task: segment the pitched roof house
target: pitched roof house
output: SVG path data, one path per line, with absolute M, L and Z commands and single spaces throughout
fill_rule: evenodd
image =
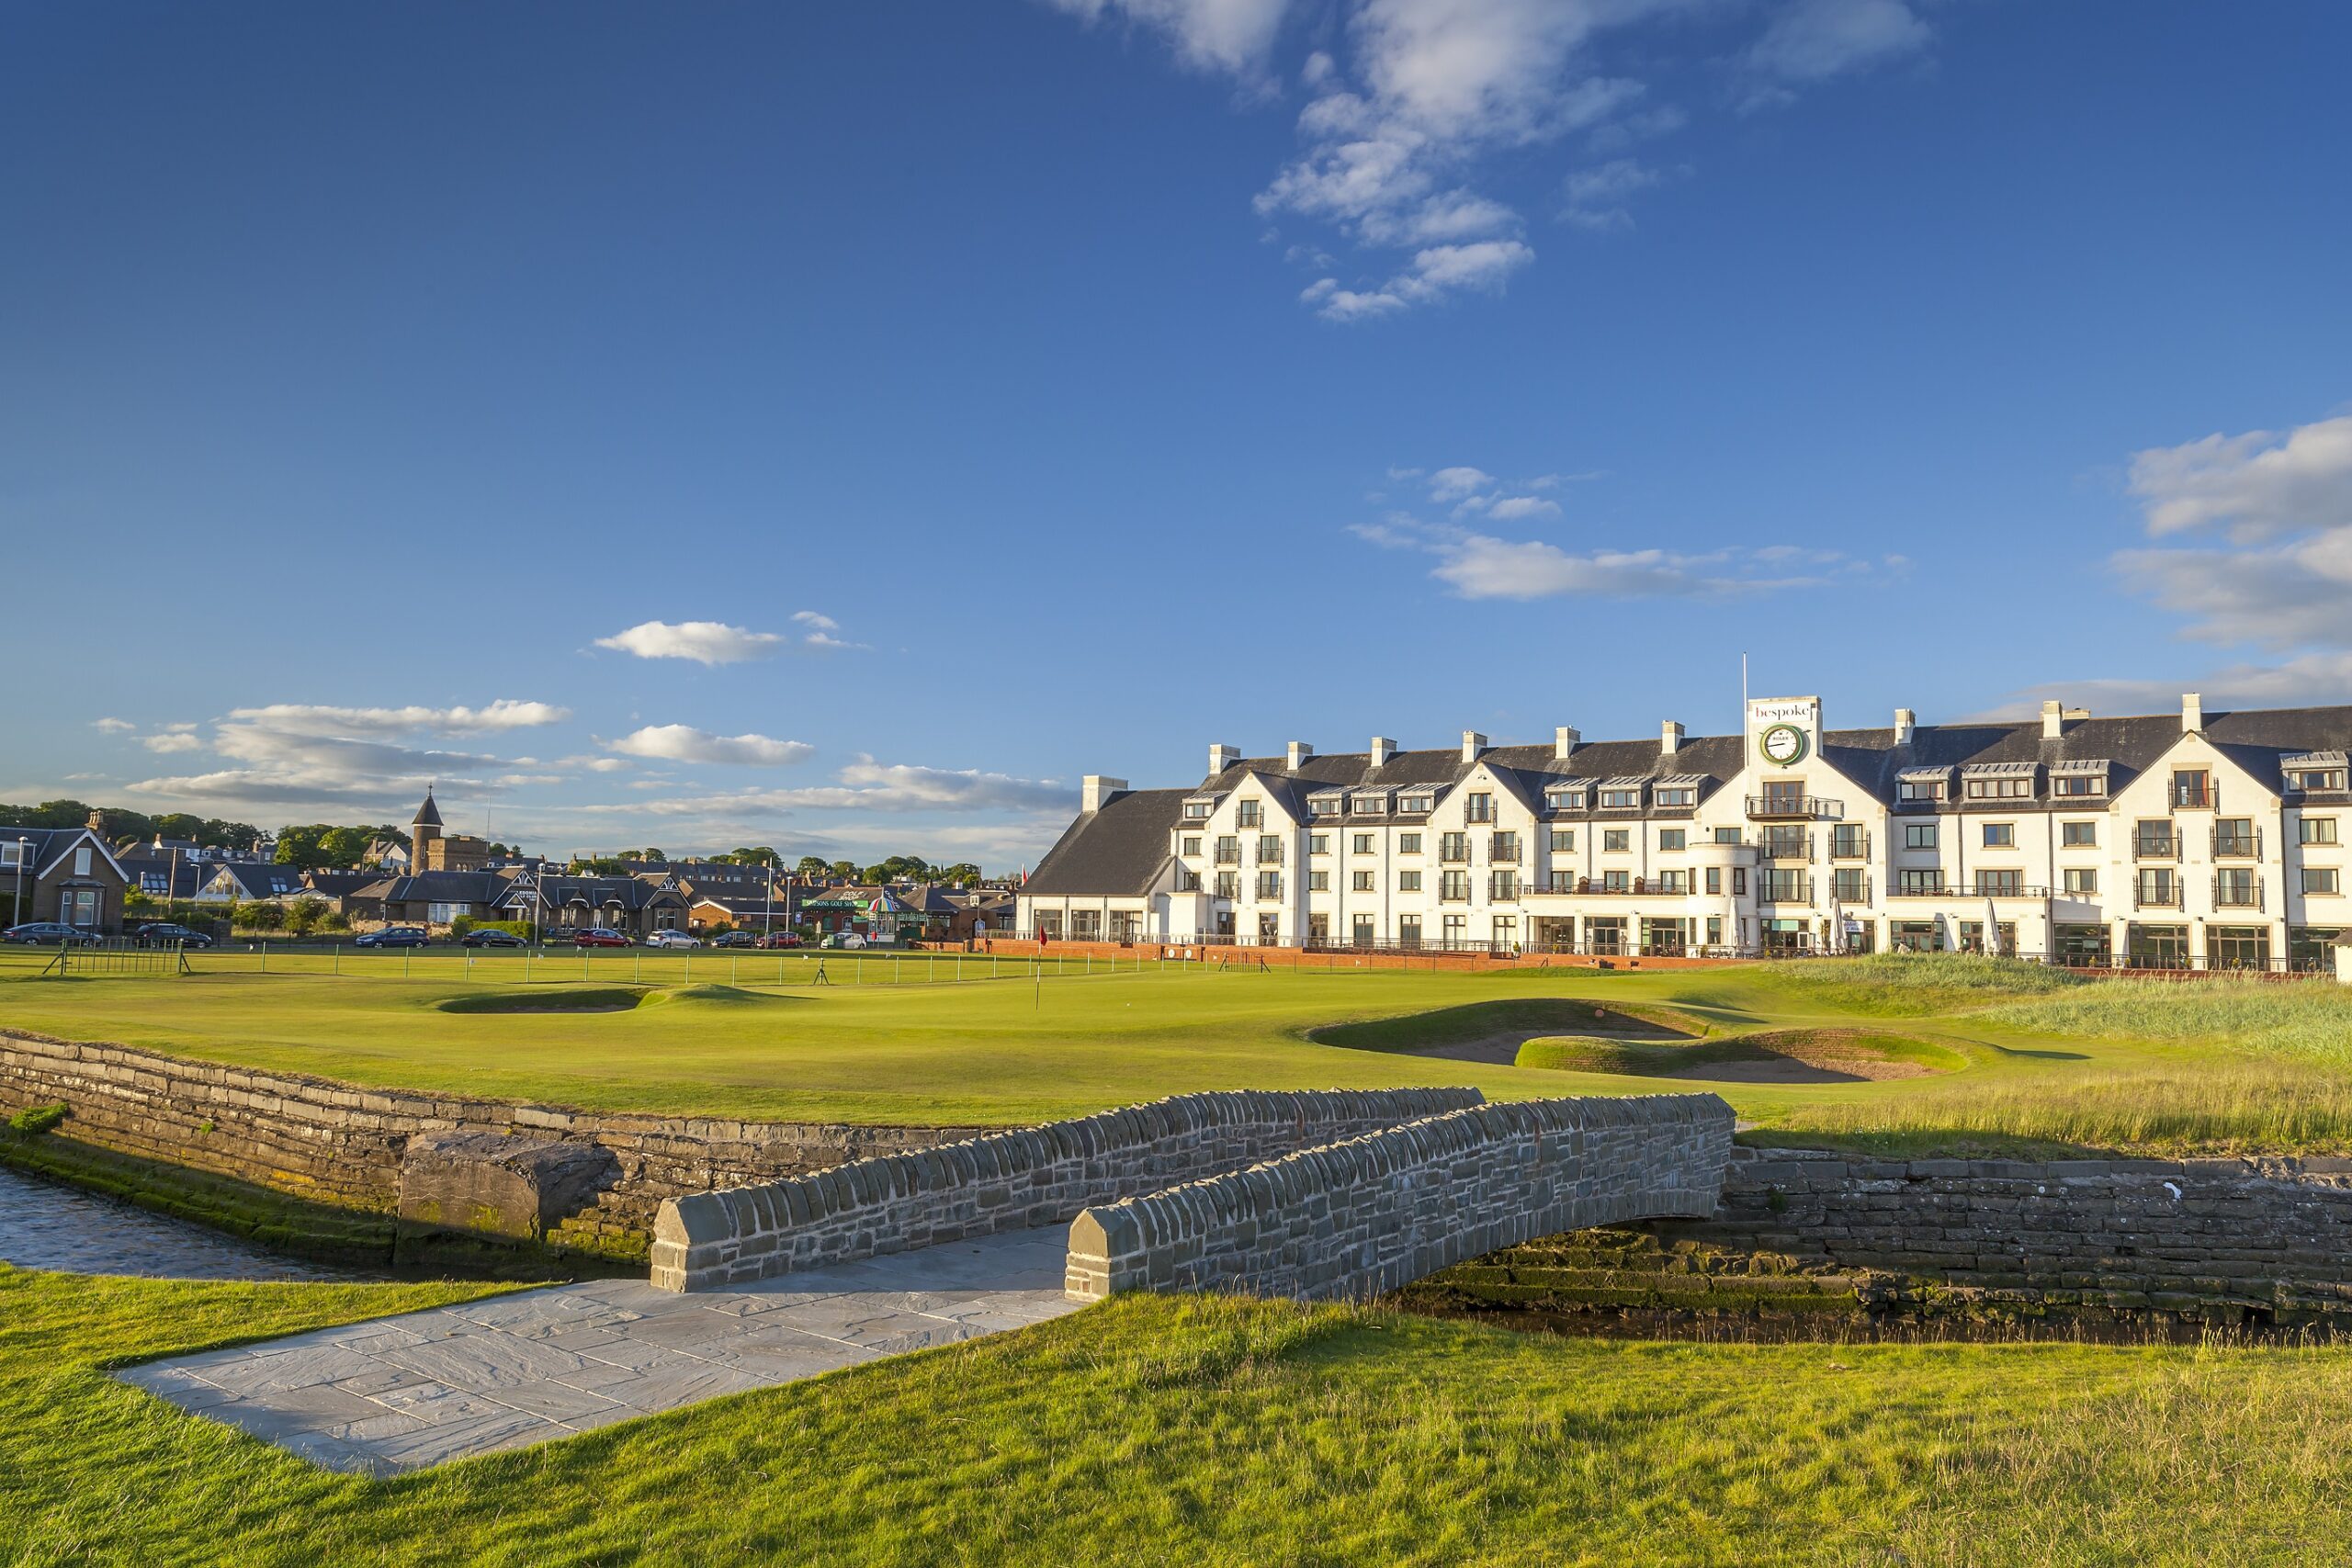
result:
M 120 927 L 127 874 L 104 837 L 90 828 L 45 829 L 0 826 L 0 896 L 7 898 L 11 924 L 37 921 L 60 921 L 87 931 L 115 931 Z

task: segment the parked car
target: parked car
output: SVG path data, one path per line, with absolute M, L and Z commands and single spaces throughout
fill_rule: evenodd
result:
M 35 921 L 12 926 L 0 933 L 0 941 L 30 945 L 94 944 L 100 940 L 97 933 L 82 930 L 59 921 Z
M 865 947 L 868 943 L 866 938 L 854 931 L 830 932 L 821 939 L 820 947 L 831 949 L 854 950 Z
M 684 931 L 673 929 L 662 929 L 650 933 L 645 941 L 645 945 L 650 948 L 673 949 L 692 949 L 701 946 L 699 940 Z
M 528 945 L 525 939 L 507 931 L 492 928 L 471 930 L 459 939 L 459 944 L 467 949 L 484 948 L 522 948 Z
M 133 941 L 141 947 L 165 946 L 175 944 L 196 948 L 209 948 L 215 945 L 214 937 L 176 922 L 152 922 L 139 926 L 133 933 Z
M 731 931 L 712 938 L 711 944 L 714 948 L 729 948 L 738 949 L 755 948 L 760 944 L 758 939 L 752 931 Z
M 354 942 L 354 946 L 372 948 L 418 948 L 431 945 L 429 932 L 424 928 L 397 926 L 383 928 L 359 935 Z
M 572 941 L 576 947 L 628 947 L 632 945 L 631 939 L 622 932 L 605 928 L 589 928 L 574 931 Z
M 795 949 L 803 946 L 803 940 L 797 932 L 777 931 L 769 933 L 758 939 L 756 944 L 759 948 L 766 950 Z

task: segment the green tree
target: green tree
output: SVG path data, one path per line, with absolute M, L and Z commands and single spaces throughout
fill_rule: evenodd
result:
M 801 857 L 795 869 L 797 874 L 804 880 L 816 881 L 822 880 L 831 873 L 832 868 L 820 857 L 813 855 Z
M 324 824 L 311 825 L 288 825 L 280 829 L 274 856 L 275 863 L 308 871 L 323 869 L 331 863 L 322 848 L 323 837 L 332 829 Z
M 232 909 L 231 921 L 233 928 L 241 931 L 284 930 L 287 910 L 275 901 L 258 900 L 237 903 Z
M 375 830 L 363 826 L 345 826 L 327 829 L 319 840 L 319 849 L 324 865 L 313 869 L 335 868 L 349 869 L 359 865 L 369 844 L 375 837 Z

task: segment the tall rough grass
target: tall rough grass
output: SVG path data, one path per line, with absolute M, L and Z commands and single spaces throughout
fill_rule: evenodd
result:
M 2289 984 L 2254 980 L 2213 980 L 2192 983 L 2119 978 L 2002 1005 L 1983 1015 L 1987 1021 L 2034 1032 L 2097 1039 L 2120 1039 L 2177 1044 L 2208 1044 L 2256 1054 L 2293 1055 L 2336 1066 L 2352 1065 L 2352 987 L 2317 982 Z
M 1873 1014 L 1917 1016 L 1980 1009 L 2003 999 L 2065 993 L 2094 984 L 2079 972 L 1980 954 L 1888 953 L 1834 961 L 1812 960 L 1770 963 L 1760 967 L 1786 995 L 1834 1010 Z

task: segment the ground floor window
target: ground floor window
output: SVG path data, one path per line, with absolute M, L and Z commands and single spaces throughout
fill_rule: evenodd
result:
M 1708 916 L 1706 919 L 1706 928 L 1705 944 L 1711 948 L 1722 946 L 1724 940 L 1724 919 L 1720 916 Z
M 1111 915 L 1111 931 L 1113 940 L 1124 942 L 1133 942 L 1141 939 L 1142 917 L 1140 911 L 1116 911 Z
M 1467 945 L 1466 930 L 1466 916 L 1456 914 L 1448 914 L 1443 917 L 1442 940 L 1445 949 L 1449 951 L 1460 950 Z
M 1258 942 L 1262 945 L 1275 945 L 1279 939 L 1279 915 L 1272 913 L 1262 913 L 1258 916 Z
M 1763 931 L 1763 946 L 1768 956 L 1783 956 L 1805 950 L 1808 944 L 1805 923 L 1803 919 L 1783 918 L 1765 920 Z
M 1218 911 L 1216 917 L 1216 934 L 1229 939 L 1235 935 L 1235 921 L 1233 912 L 1227 909 Z
M 1682 918 L 1652 918 L 1642 919 L 1640 930 L 1641 952 L 1644 956 L 1682 956 L 1687 954 L 1690 922 Z
M 1624 954 L 1626 940 L 1626 923 L 1623 918 L 1588 918 L 1586 924 L 1588 951 L 1595 955 L 1616 956 Z
M 79 929 L 95 929 L 100 922 L 100 893 L 94 889 L 67 889 L 60 897 L 60 918 L 65 923 Z
M 1403 947 L 1416 949 L 1420 946 L 1422 938 L 1422 923 L 1420 915 L 1400 915 L 1398 921 L 1398 942 Z M 1370 920 L 1366 918 L 1359 918 L 1360 943 L 1368 944 L 1372 940 Z
M 428 923 L 445 925 L 452 923 L 455 919 L 470 914 L 470 905 L 463 902 L 429 902 L 428 907 Z
M 1519 938 L 1518 920 L 1516 917 L 1494 917 L 1492 923 L 1492 941 L 1497 947 L 1517 950 Z
M 1057 941 L 1061 937 L 1063 927 L 1062 912 L 1056 910 L 1037 910 L 1033 913 L 1033 921 L 1036 935 Z
M 1943 950 L 1940 922 L 1934 920 L 1896 920 L 1890 922 L 1890 951 L 1917 953 L 1935 953 Z
M 2057 962 L 2069 967 L 2105 967 L 2111 962 L 2112 931 L 2105 924 L 2059 923 L 2052 926 L 2052 943 Z
M 2267 970 L 2270 961 L 2270 930 L 2267 927 L 2230 927 L 2216 926 L 2206 928 L 2208 967 L 2218 969 Z
M 1575 922 L 1573 918 L 1536 917 L 1531 920 L 1532 945 L 1539 952 L 1571 952 L 1575 945 Z
M 1987 951 L 1985 944 L 1984 921 L 1961 921 L 1960 931 L 1960 947 L 1962 952 L 1982 953 Z M 2014 954 L 2018 952 L 2016 926 L 2014 922 L 1996 922 L 1995 938 L 1997 944 L 1996 955 L 2002 953 Z
M 2290 968 L 2300 972 L 2326 971 L 2333 965 L 2331 945 L 2341 933 L 2339 928 L 2317 928 L 2306 926 L 2291 926 L 2289 931 L 2289 956 Z
M 1329 918 L 1328 914 L 1316 913 L 1308 917 L 1307 936 L 1309 942 L 1317 944 L 1327 944 L 1329 940 Z
M 2129 967 L 2151 969 L 2188 969 L 2190 965 L 2189 933 L 2187 925 L 2159 925 L 2133 923 L 2129 928 L 2127 935 L 2127 964 Z

